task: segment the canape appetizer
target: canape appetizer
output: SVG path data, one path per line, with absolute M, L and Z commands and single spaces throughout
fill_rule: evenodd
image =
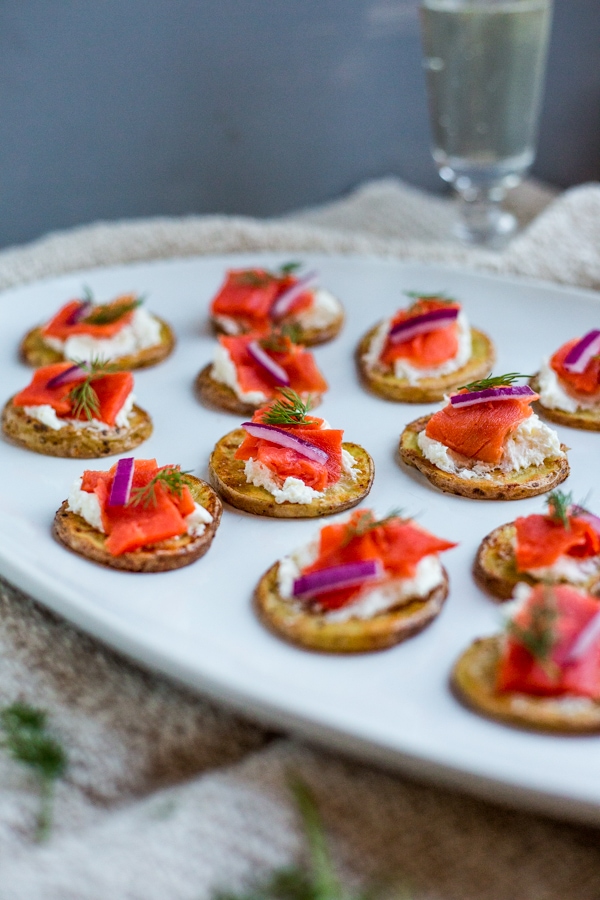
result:
M 394 513 L 378 521 L 372 510 L 355 510 L 344 522 L 324 526 L 314 540 L 280 560 L 262 576 L 255 593 L 255 604 L 261 620 L 275 633 L 302 647 L 329 652 L 360 652 L 378 650 L 394 645 L 421 630 L 437 616 L 448 593 L 448 577 L 439 560 L 439 553 L 457 545 L 430 534 L 412 521 Z
M 310 401 L 304 402 L 294 391 L 282 389 L 280 398 L 256 412 L 252 420 L 226 435 L 217 443 L 210 459 L 211 480 L 223 499 L 236 507 L 257 515 L 287 518 L 317 517 L 332 514 L 357 505 L 370 490 L 374 474 L 373 462 L 368 453 L 357 444 L 342 442 L 343 430 L 331 428 L 324 419 L 308 415 Z
M 540 494 L 551 490 L 567 478 L 569 470 L 565 446 L 560 444 L 557 434 L 532 413 L 531 404 L 538 396 L 530 387 L 514 385 L 515 380 L 524 377 L 514 373 L 469 384 L 451 396 L 447 404 L 433 415 L 422 417 L 409 424 L 401 435 L 399 451 L 402 460 L 422 472 L 429 481 L 441 490 L 474 499 L 515 500 Z
M 88 289 L 82 299 L 74 299 L 65 304 L 47 323 L 32 330 L 26 335 L 21 344 L 21 357 L 30 365 L 38 367 L 69 359 L 88 361 L 98 357 L 118 363 L 121 368 L 128 369 L 150 366 L 162 361 L 172 352 L 176 340 L 169 326 L 142 307 L 143 298 L 133 294 L 121 295 L 109 303 L 95 304 Z
M 269 331 L 273 325 L 294 324 L 298 329 L 298 341 L 305 345 L 319 344 L 334 338 L 343 326 L 344 315 L 341 303 L 328 291 L 318 286 L 318 275 L 314 272 L 298 275 L 299 263 L 289 263 L 274 271 L 258 268 L 228 270 L 223 284 L 211 303 L 210 310 L 211 320 L 216 330 L 228 334 Z
M 358 346 L 356 356 L 359 373 L 364 384 L 373 393 L 392 401 L 420 403 L 442 400 L 449 391 L 486 374 L 491 370 L 495 357 L 492 341 L 483 333 L 471 328 L 460 303 L 442 296 L 410 294 L 415 300 L 408 309 L 401 309 L 394 316 L 379 323 L 362 338 Z
M 545 417 L 555 422 L 575 428 L 587 430 L 600 431 L 600 330 L 592 330 L 580 339 L 571 340 L 559 348 L 550 359 L 543 362 L 539 372 L 531 381 L 531 385 L 539 394 L 538 407 Z
M 498 527 L 485 538 L 479 548 L 474 565 L 475 579 L 490 593 L 503 601 L 512 597 L 516 584 L 521 581 L 531 585 L 539 583 L 568 583 L 594 595 L 600 594 L 600 519 L 582 507 L 572 503 L 571 495 L 555 490 L 547 497 L 547 514 L 535 514 L 518 518 L 513 522 Z
M 568 585 L 530 587 L 520 584 L 514 604 L 509 605 L 509 617 L 505 633 L 475 641 L 459 659 L 452 672 L 452 684 L 460 699 L 479 713 L 520 727 L 564 733 L 582 733 L 600 730 L 600 604 L 597 600 Z
M 292 389 L 305 400 L 310 396 L 312 408 L 317 405 L 328 386 L 318 369 L 312 354 L 294 340 L 294 331 L 275 330 L 265 335 L 254 333 L 236 336 L 220 336 L 213 361 L 200 372 L 196 380 L 196 390 L 203 402 L 211 406 L 242 415 L 251 414 L 275 396 L 282 387 Z
M 218 497 L 209 485 L 174 466 L 158 467 L 155 459 L 142 460 L 122 459 L 108 471 L 86 471 L 72 486 L 67 500 L 63 502 L 54 519 L 54 535 L 67 547 L 90 560 L 114 568 L 135 572 L 162 572 L 186 566 L 203 556 L 209 548 L 220 521 L 222 506 Z
M 28 386 L 8 400 L 2 412 L 2 431 L 11 441 L 35 452 L 52 456 L 82 458 L 97 458 L 121 453 L 136 447 L 152 435 L 152 423 L 148 414 L 135 404 L 133 391 L 134 379 L 130 372 L 118 371 L 103 362 L 79 363 L 68 361 L 41 367 L 37 370 Z

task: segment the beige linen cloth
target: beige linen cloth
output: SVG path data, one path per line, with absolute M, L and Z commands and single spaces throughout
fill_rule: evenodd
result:
M 52 727 L 69 752 L 68 775 L 57 787 L 52 836 L 44 846 L 33 843 L 38 800 L 35 784 L 23 769 L 0 752 L 0 900 L 206 900 L 217 888 L 233 890 L 296 858 L 302 845 L 295 813 L 285 784 L 290 768 L 304 777 L 317 794 L 340 869 L 351 883 L 368 876 L 399 877 L 411 887 L 413 900 L 597 900 L 600 896 L 600 836 L 597 831 L 507 809 L 439 787 L 420 784 L 260 728 L 125 660 L 56 618 L 6 584 L 0 584 L 0 705 L 20 699 L 48 710 Z M 530 183 L 512 193 L 511 202 L 526 228 L 503 253 L 466 249 L 446 238 L 455 209 L 450 200 L 427 196 L 392 179 L 369 183 L 342 201 L 275 221 L 220 217 L 167 218 L 99 224 L 51 235 L 30 245 L 0 252 L 0 288 L 77 269 L 148 259 L 236 251 L 282 250 L 380 254 L 390 257 L 435 261 L 600 288 L 600 185 L 581 186 L 558 196 Z

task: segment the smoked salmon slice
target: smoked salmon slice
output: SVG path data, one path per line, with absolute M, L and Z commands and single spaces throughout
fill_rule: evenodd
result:
M 568 393 L 575 396 L 582 395 L 588 400 L 596 398 L 600 399 L 600 358 L 594 357 L 590 360 L 583 373 L 574 373 L 565 368 L 564 362 L 571 349 L 578 343 L 580 339 L 574 339 L 565 344 L 551 357 L 550 366 L 556 373 Z
M 450 325 L 417 335 L 399 343 L 393 343 L 388 339 L 381 355 L 381 362 L 387 366 L 392 366 L 397 359 L 403 359 L 416 368 L 435 368 L 456 357 L 459 348 L 458 337 L 458 326 L 455 322 Z M 409 309 L 399 311 L 392 320 L 391 327 L 399 323 L 439 309 L 461 309 L 460 305 L 433 299 L 419 299 Z
M 62 362 L 39 368 L 35 372 L 29 385 L 14 396 L 13 401 L 15 406 L 26 407 L 44 405 L 52 406 L 58 417 L 74 418 L 74 402 L 70 395 L 74 387 L 87 379 L 87 373 L 82 370 L 80 379 L 54 387 L 47 387 L 53 378 L 73 367 L 73 362 Z M 116 418 L 133 388 L 134 380 L 130 372 L 115 372 L 95 375 L 90 383 L 98 398 L 98 411 L 94 413 L 94 417 L 112 427 L 115 423 Z M 78 416 L 83 422 L 87 420 L 83 412 Z
M 277 298 L 285 291 L 297 283 L 298 279 L 289 274 L 279 276 L 264 269 L 227 270 L 225 281 L 211 303 L 211 315 L 216 316 L 224 316 L 243 321 L 250 328 L 259 330 L 268 326 L 270 319 L 270 311 Z M 291 305 L 289 312 L 298 313 L 312 304 L 312 292 L 306 291 L 299 295 Z
M 156 543 L 186 533 L 187 527 L 184 517 L 190 514 L 195 508 L 193 498 L 187 486 L 183 486 L 180 497 L 158 482 L 153 485 L 153 499 L 148 502 L 130 503 L 125 506 L 109 506 L 108 501 L 116 470 L 116 464 L 107 472 L 85 471 L 82 480 L 82 490 L 96 494 L 100 504 L 103 526 L 107 536 L 105 545 L 111 554 L 117 555 Z M 130 497 L 134 498 L 136 489 L 145 488 L 160 470 L 155 460 L 136 460 Z
M 491 401 L 463 407 L 455 407 L 449 404 L 432 416 L 428 422 L 425 431 L 426 435 L 468 458 L 492 464 L 498 464 L 502 457 L 506 438 L 524 421 L 532 414 L 530 403 L 537 398 L 536 394 L 524 399 L 514 399 L 498 401 Z
M 288 337 L 277 335 L 277 345 L 283 349 L 274 350 L 267 347 L 263 348 L 276 364 L 285 370 L 290 380 L 290 388 L 302 396 L 311 393 L 322 394 L 328 389 L 327 383 L 319 371 L 312 354 L 300 345 L 294 344 Z M 248 350 L 249 344 L 260 339 L 260 332 L 237 336 L 220 336 L 219 341 L 229 354 L 236 368 L 237 379 L 242 392 L 259 391 L 271 397 L 277 389 L 272 375 L 251 356 Z
M 346 523 L 327 525 L 321 530 L 319 540 L 319 554 L 315 562 L 301 572 L 307 574 L 331 567 L 368 560 L 378 560 L 385 571 L 384 581 L 393 578 L 411 578 L 415 576 L 418 563 L 426 556 L 453 548 L 457 544 L 436 537 L 409 520 L 391 517 L 373 527 L 374 517 L 370 510 L 356 510 Z M 319 596 L 319 605 L 328 610 L 341 608 L 363 589 L 359 585 L 327 592 Z
M 509 629 L 497 673 L 496 687 L 499 692 L 514 691 L 531 695 L 554 696 L 573 694 L 600 699 L 600 635 L 581 657 L 571 658 L 570 654 L 582 632 L 600 610 L 600 605 L 597 600 L 567 585 L 552 587 L 538 585 L 532 592 L 523 608 L 515 616 L 516 629 Z M 533 638 L 523 640 L 522 633 Z M 531 647 L 536 648 L 537 653 L 532 652 Z
M 42 329 L 42 335 L 64 340 L 74 335 L 88 335 L 93 338 L 100 339 L 108 339 L 113 337 L 121 331 L 124 326 L 131 323 L 134 313 L 133 309 L 125 312 L 114 321 L 101 324 L 86 323 L 85 318 L 78 322 L 70 323 L 71 318 L 81 306 L 81 301 L 73 300 L 64 305 L 56 314 Z M 121 295 L 109 304 L 102 304 L 102 308 L 109 309 L 124 305 L 136 303 L 136 295 Z
M 516 536 L 515 554 L 518 570 L 525 570 L 553 565 L 559 557 L 565 555 L 581 559 L 600 554 L 600 536 L 590 523 L 576 516 L 568 516 L 569 528 L 566 528 L 563 522 L 544 515 L 535 514 L 525 517 L 520 517 L 515 520 Z

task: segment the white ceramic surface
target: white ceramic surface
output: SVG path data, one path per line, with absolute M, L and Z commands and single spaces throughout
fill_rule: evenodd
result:
M 314 351 L 331 387 L 321 410 L 330 422 L 372 453 L 377 473 L 368 503 L 381 513 L 400 506 L 432 531 L 461 543 L 443 556 L 452 584 L 449 599 L 438 620 L 422 634 L 389 651 L 347 658 L 319 655 L 295 649 L 265 631 L 252 613 L 251 596 L 256 581 L 274 560 L 315 533 L 317 522 L 258 519 L 227 508 L 210 553 L 196 564 L 176 572 L 154 575 L 119 573 L 92 564 L 67 551 L 50 537 L 52 518 L 76 475 L 94 463 L 48 458 L 0 442 L 0 572 L 49 607 L 133 657 L 262 720 L 422 777 L 439 779 L 500 800 L 600 823 L 600 737 L 563 738 L 518 731 L 484 719 L 463 708 L 448 690 L 448 673 L 457 655 L 476 636 L 497 631 L 501 619 L 496 605 L 474 585 L 469 571 L 480 539 L 496 525 L 544 508 L 543 498 L 510 503 L 471 501 L 438 493 L 413 470 L 400 469 L 394 454 L 403 425 L 435 407 L 392 404 L 368 395 L 357 384 L 352 353 L 359 336 L 379 318 L 407 303 L 402 291 L 447 292 L 463 303 L 473 323 L 494 337 L 499 355 L 495 371 L 535 372 L 541 358 L 566 340 L 599 325 L 599 296 L 589 292 L 393 261 L 292 254 L 321 273 L 323 283 L 343 300 L 348 314 L 341 338 Z M 135 455 L 178 464 L 206 478 L 208 456 L 215 441 L 240 422 L 235 416 L 205 409 L 196 400 L 191 387 L 196 373 L 212 356 L 213 340 L 206 323 L 207 306 L 227 266 L 282 263 L 288 259 L 274 254 L 161 261 L 81 273 L 8 291 L 0 296 L 0 352 L 2 360 L 2 401 L 27 383 L 31 371 L 18 361 L 16 349 L 23 333 L 89 284 L 100 301 L 127 290 L 148 294 L 147 306 L 173 323 L 179 342 L 174 356 L 163 365 L 136 374 L 137 401 L 153 415 L 155 434 Z M 591 507 L 599 511 L 598 466 L 600 435 L 559 428 L 562 440 L 570 447 L 572 474 L 566 486 L 580 499 L 592 489 Z

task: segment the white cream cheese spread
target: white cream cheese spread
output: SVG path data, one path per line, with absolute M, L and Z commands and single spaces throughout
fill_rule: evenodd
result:
M 247 482 L 263 488 L 273 495 L 277 503 L 289 502 L 302 504 L 309 503 L 323 496 L 324 492 L 317 491 L 304 483 L 301 479 L 289 476 L 284 480 L 279 479 L 269 468 L 254 458 L 246 460 L 244 470 Z M 359 476 L 352 455 L 342 447 L 342 472 L 354 481 Z
M 451 450 L 444 444 L 428 437 L 424 430 L 418 434 L 418 444 L 425 458 L 441 470 L 465 479 L 481 479 L 492 480 L 499 475 L 503 475 L 530 467 L 543 465 L 546 459 L 555 459 L 564 456 L 557 433 L 542 422 L 534 412 L 530 417 L 525 420 L 507 437 L 502 457 L 499 463 L 495 465 L 467 458 Z
M 238 380 L 236 367 L 226 347 L 219 343 L 216 347 L 211 372 L 211 377 L 215 380 L 226 385 L 233 390 L 239 400 L 250 404 L 259 406 L 268 400 L 267 395 L 260 391 L 250 391 L 244 392 L 241 387 Z
M 56 432 L 69 424 L 80 430 L 91 430 L 106 433 L 128 427 L 130 417 L 135 400 L 134 393 L 130 392 L 116 417 L 114 426 L 110 426 L 106 423 L 93 418 L 91 420 L 83 419 L 59 418 L 51 405 L 44 404 L 23 407 L 24 411 L 30 416 L 41 422 Z
M 103 525 L 99 500 L 95 493 L 81 490 L 82 475 L 73 482 L 67 499 L 68 509 L 79 515 L 90 525 L 101 533 L 105 533 Z M 213 521 L 213 516 L 203 507 L 195 502 L 193 512 L 186 517 L 187 534 L 191 536 L 199 536 L 203 534 L 207 525 Z
M 44 336 L 44 342 L 68 359 L 89 362 L 93 359 L 111 360 L 130 355 L 161 343 L 161 323 L 141 306 L 134 311 L 131 322 L 127 324 L 113 337 L 109 339 L 98 339 L 86 334 L 79 334 L 73 335 L 64 340 L 50 336 Z
M 577 399 L 568 394 L 563 387 L 557 374 L 550 366 L 548 359 L 542 363 L 537 379 L 538 390 L 541 404 L 549 409 L 556 409 L 570 413 L 575 413 L 579 410 L 600 409 L 600 400 Z
M 405 360 L 397 359 L 394 364 L 394 376 L 399 379 L 405 379 L 412 385 L 417 385 L 421 379 L 439 377 L 456 371 L 466 365 L 472 355 L 472 336 L 470 326 L 465 314 L 462 310 L 457 317 L 458 335 L 458 349 L 456 355 L 439 366 L 434 368 L 418 368 L 413 366 Z M 381 364 L 381 356 L 384 350 L 392 321 L 391 317 L 381 323 L 377 329 L 363 358 L 366 368 L 370 371 L 386 368 Z

